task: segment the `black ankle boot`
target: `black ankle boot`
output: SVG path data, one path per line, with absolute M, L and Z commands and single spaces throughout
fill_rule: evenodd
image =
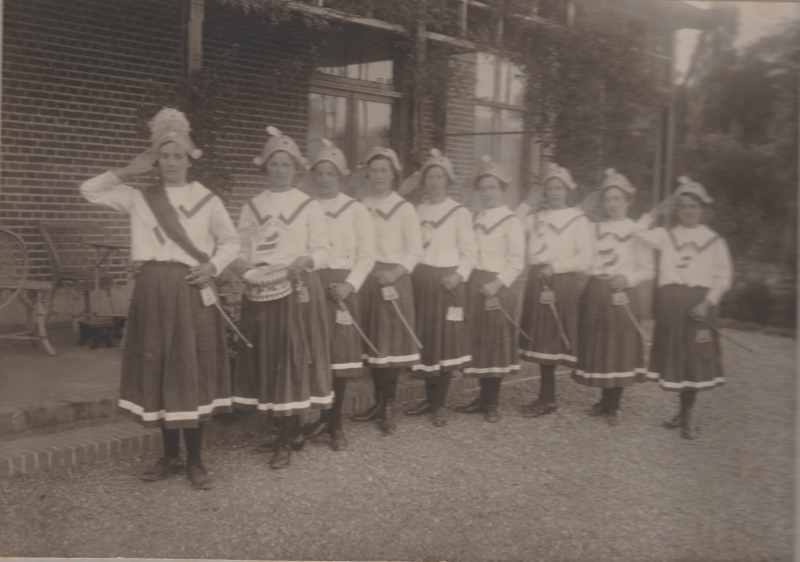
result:
M 342 451 L 347 449 L 348 442 L 342 430 L 340 429 L 335 429 L 331 431 L 331 447 L 333 451 Z
M 394 400 L 385 400 L 382 406 L 381 419 L 379 423 L 379 428 L 387 435 L 394 433 L 396 429 L 396 425 L 394 417 Z
M 525 405 L 521 408 L 523 416 L 527 418 L 533 418 L 543 416 L 555 412 L 557 409 L 557 404 L 553 401 L 544 401 L 539 400 L 529 405 Z
M 351 420 L 357 422 L 362 422 L 371 421 L 378 418 L 381 412 L 382 407 L 381 404 L 382 400 L 379 396 L 374 405 L 362 412 L 352 416 Z
M 183 471 L 184 467 L 183 460 L 179 457 L 162 457 L 158 459 L 154 465 L 141 474 L 141 479 L 147 481 L 156 481 L 163 480 L 174 474 L 178 474 Z
M 431 411 L 432 407 L 431 403 L 426 400 L 426 401 L 421 402 L 414 406 L 405 410 L 404 414 L 408 416 L 419 416 L 427 413 Z
M 480 396 L 474 400 L 470 403 L 464 406 L 457 406 L 455 409 L 456 412 L 469 414 L 480 413 L 485 412 L 486 408 L 483 400 L 481 396 Z
M 187 466 L 187 477 L 192 487 L 196 489 L 205 490 L 213 489 L 213 482 L 200 462 L 195 463 L 189 463 Z
M 303 433 L 306 440 L 310 440 L 318 436 L 329 432 L 329 423 L 322 421 L 319 421 L 305 425 Z
M 291 450 L 288 446 L 280 444 L 276 444 L 274 448 L 274 453 L 270 461 L 269 465 L 271 469 L 280 469 L 289 467 L 291 464 Z

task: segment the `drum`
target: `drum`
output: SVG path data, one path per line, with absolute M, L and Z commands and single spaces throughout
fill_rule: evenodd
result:
M 251 269 L 244 273 L 243 277 L 247 285 L 244 292 L 247 298 L 252 301 L 259 302 L 271 301 L 286 297 L 292 293 L 293 289 L 292 284 L 288 277 L 288 267 L 281 265 L 267 265 Z

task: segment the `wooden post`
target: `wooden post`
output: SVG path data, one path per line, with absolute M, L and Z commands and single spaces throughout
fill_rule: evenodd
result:
M 420 18 L 417 23 L 417 27 L 416 50 L 413 93 L 412 112 L 412 161 L 415 162 L 420 155 L 422 150 L 424 90 L 424 85 L 422 80 L 426 62 L 427 38 L 427 31 L 425 19 Z
M 190 73 L 202 67 L 203 45 L 203 34 L 202 34 L 205 11 L 205 0 L 186 0 L 189 2 L 187 18 L 186 49 L 186 70 Z

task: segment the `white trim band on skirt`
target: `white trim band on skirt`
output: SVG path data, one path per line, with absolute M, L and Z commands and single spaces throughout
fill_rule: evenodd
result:
M 351 362 L 353 363 L 332 364 L 331 367 L 332 370 L 340 370 L 359 369 L 364 367 L 363 362 Z
M 520 369 L 520 365 L 519 364 L 515 365 L 511 365 L 507 367 L 497 367 L 477 368 L 469 367 L 464 369 L 463 373 L 464 375 L 473 374 L 490 374 L 495 373 L 500 374 L 509 373 Z
M 232 397 L 234 403 L 249 405 L 255 405 L 258 410 L 269 411 L 269 410 L 280 411 L 298 410 L 312 407 L 311 404 L 333 404 L 334 394 L 332 391 L 327 397 L 317 397 L 313 396 L 308 400 L 283 404 L 265 403 L 260 403 L 257 398 Z
M 725 382 L 725 377 L 717 377 L 711 380 L 698 382 L 692 381 L 673 382 L 660 379 L 658 373 L 648 373 L 648 378 L 656 379 L 662 388 L 669 389 L 674 389 L 693 388 L 697 389 L 708 388 L 724 384 Z
M 575 370 L 575 375 L 586 378 L 603 379 L 622 378 L 637 377 L 645 374 L 649 378 L 658 378 L 658 374 L 649 372 L 645 369 L 636 369 L 635 371 L 629 372 L 601 373 L 590 373 L 580 370 Z
M 387 356 L 379 358 L 375 358 L 370 356 L 365 357 L 368 363 L 380 365 L 392 363 L 396 362 L 401 363 L 411 361 L 419 361 L 421 358 L 419 353 L 415 353 L 415 354 L 403 356 Z
M 577 362 L 577 357 L 575 356 L 563 354 L 550 354 L 539 352 L 532 351 L 520 348 L 519 347 L 518 353 L 527 357 L 539 358 L 543 359 L 552 360 L 564 360 L 573 362 Z
M 163 410 L 155 412 L 145 412 L 144 408 L 127 400 L 119 399 L 118 406 L 134 414 L 139 416 L 145 421 L 156 421 L 162 419 L 169 421 L 198 420 L 201 415 L 211 414 L 217 407 L 232 406 L 232 398 L 222 398 L 216 399 L 210 404 L 199 406 L 196 411 L 174 412 L 167 412 Z
M 472 361 L 472 355 L 467 355 L 459 358 L 443 360 L 436 365 L 425 365 L 420 363 L 412 366 L 412 371 L 417 371 L 419 370 L 429 372 L 439 371 L 442 367 L 457 366 Z

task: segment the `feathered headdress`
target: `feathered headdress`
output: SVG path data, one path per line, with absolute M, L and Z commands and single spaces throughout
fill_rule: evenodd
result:
M 152 147 L 157 150 L 167 142 L 175 142 L 184 149 L 187 154 L 194 159 L 199 159 L 202 155 L 202 150 L 196 148 L 190 136 L 191 127 L 184 114 L 179 110 L 172 108 L 162 108 L 148 124 L 151 131 L 151 137 Z
M 476 181 L 484 176 L 492 176 L 498 179 L 501 183 L 506 185 L 510 184 L 511 180 L 509 176 L 505 175 L 501 167 L 494 161 L 490 155 L 484 155 L 476 176 Z
M 565 184 L 568 189 L 573 190 L 577 189 L 577 185 L 574 181 L 568 169 L 562 167 L 555 163 L 549 163 L 547 169 L 543 182 L 544 185 L 551 179 L 555 178 L 560 180 Z
M 267 161 L 275 152 L 282 151 L 286 152 L 296 161 L 298 171 L 302 170 L 306 164 L 306 160 L 302 155 L 298 146 L 294 140 L 280 131 L 277 127 L 271 126 L 267 126 L 266 131 L 271 137 L 265 144 L 261 156 L 253 158 L 253 162 L 259 167 L 263 166 Z
M 635 187 L 633 186 L 625 176 L 617 172 L 614 168 L 605 169 L 604 178 L 601 187 L 603 190 L 610 187 L 617 187 L 629 195 L 634 195 L 636 191 Z
M 323 142 L 323 147 L 319 149 L 309 164 L 309 169 L 313 169 L 318 163 L 325 161 L 333 163 L 342 175 L 347 176 L 350 174 L 344 153 L 333 144 L 330 140 L 324 138 L 320 140 Z
M 680 176 L 678 179 L 679 185 L 674 194 L 674 195 L 691 194 L 697 196 L 704 204 L 712 204 L 714 200 L 707 192 L 703 185 L 692 180 L 687 176 Z
M 421 173 L 423 177 L 427 169 L 434 166 L 439 166 L 444 170 L 448 178 L 452 181 L 456 181 L 456 178 L 453 165 L 450 159 L 444 156 L 440 150 L 434 148 L 430 150 L 431 156 L 426 160 L 422 168 Z

